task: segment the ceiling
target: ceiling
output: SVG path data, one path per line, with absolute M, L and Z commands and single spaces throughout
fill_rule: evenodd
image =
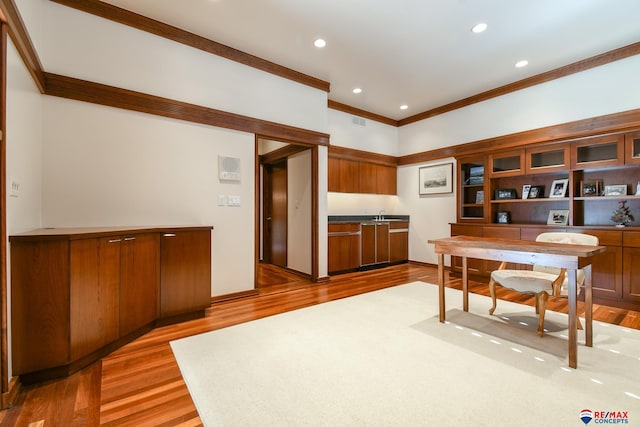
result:
M 329 99 L 393 119 L 398 120 L 498 87 L 640 41 L 640 0 L 283 0 L 105 0 L 105 2 L 166 23 L 331 83 Z M 480 22 L 488 23 L 488 30 L 479 34 L 472 33 L 471 27 Z M 319 36 L 327 41 L 326 47 L 319 49 L 312 45 Z M 514 63 L 524 59 L 530 61 L 526 67 L 516 68 Z M 362 94 L 353 94 L 354 87 L 362 87 Z M 409 106 L 406 110 L 399 109 L 402 104 Z

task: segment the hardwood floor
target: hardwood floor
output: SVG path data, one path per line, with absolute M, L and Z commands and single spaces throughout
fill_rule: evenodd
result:
M 258 296 L 216 303 L 208 310 L 205 318 L 155 329 L 111 354 L 100 361 L 67 378 L 22 388 L 14 406 L 8 410 L 0 412 L 0 427 L 9 426 L 199 426 L 201 423 L 169 345 L 171 340 L 205 332 L 320 303 L 415 281 L 437 283 L 437 269 L 418 265 L 404 264 L 382 269 L 333 277 L 330 283 L 314 285 L 295 275 L 282 274 L 283 282 L 273 279 L 277 272 L 271 272 L 270 286 L 260 287 Z M 640 313 L 596 305 L 594 309 L 594 319 L 640 330 Z M 502 299 L 533 305 L 532 297 L 499 289 L 498 296 Z M 567 312 L 566 300 L 549 298 L 549 310 Z M 488 295 L 487 283 L 471 282 L 470 292 Z M 460 278 L 449 278 L 448 286 L 460 288 Z

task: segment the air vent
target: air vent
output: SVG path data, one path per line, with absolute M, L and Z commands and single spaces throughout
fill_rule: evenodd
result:
M 366 127 L 366 122 L 364 118 L 359 117 L 355 116 L 352 116 L 352 124 L 356 126 Z

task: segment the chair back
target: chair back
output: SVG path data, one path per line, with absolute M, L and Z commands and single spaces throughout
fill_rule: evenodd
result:
M 572 244 L 596 246 L 599 244 L 599 239 L 595 236 L 587 234 L 568 232 L 547 232 L 539 234 L 536 238 L 536 242 L 544 242 L 559 243 Z M 561 269 L 558 268 L 533 265 L 533 270 L 558 275 Z

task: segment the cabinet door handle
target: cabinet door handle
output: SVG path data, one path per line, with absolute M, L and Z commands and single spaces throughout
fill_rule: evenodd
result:
M 109 242 L 107 243 L 114 243 L 121 242 L 121 239 L 111 239 L 107 241 Z
M 164 236 L 162 237 L 176 237 L 176 234 L 172 233 L 166 233 L 162 235 Z
M 124 241 L 131 241 L 136 240 L 136 237 L 126 237 L 125 236 Z

